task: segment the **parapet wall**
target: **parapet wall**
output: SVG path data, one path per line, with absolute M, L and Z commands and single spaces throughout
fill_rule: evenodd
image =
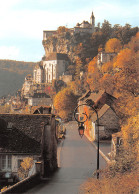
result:
M 0 193 L 5 194 L 10 193 L 8 194 L 15 193 L 17 194 L 25 192 L 30 189 L 34 187 L 41 182 L 40 175 L 38 174 L 36 174 L 23 180 L 19 182 L 5 190 L 6 191 L 0 192 Z

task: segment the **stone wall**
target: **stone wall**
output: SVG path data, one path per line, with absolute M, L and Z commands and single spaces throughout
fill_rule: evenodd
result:
M 55 128 L 56 128 L 55 120 L 56 119 L 52 118 L 51 123 L 50 125 L 46 125 L 44 128 L 43 134 L 44 132 L 43 140 L 43 144 L 42 142 L 43 147 L 42 152 L 42 156 L 44 159 L 44 177 L 50 176 L 48 175 L 55 170 L 56 170 L 57 166 L 57 147 L 56 132 Z
M 100 139 L 111 139 L 111 135 L 116 132 L 120 130 L 119 119 L 115 112 L 110 108 L 105 112 L 105 113 L 99 120 L 100 129 L 99 131 L 99 135 Z M 97 123 L 96 125 L 96 140 L 97 138 Z M 104 125 L 104 130 L 103 128 Z
M 40 175 L 38 174 L 36 174 L 23 180 L 17 183 L 5 190 L 6 191 L 4 191 L 0 193 L 5 194 L 9 193 L 9 194 L 13 193 L 17 194 L 25 192 L 30 189 L 36 186 L 36 185 L 41 183 Z
M 104 113 L 106 114 L 102 114 L 104 115 L 99 119 L 99 124 L 104 126 L 104 130 L 115 129 L 119 129 L 120 125 L 119 127 L 119 119 L 115 112 L 110 108 Z

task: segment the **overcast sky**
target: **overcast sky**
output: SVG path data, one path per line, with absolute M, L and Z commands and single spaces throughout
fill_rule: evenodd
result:
M 112 25 L 117 24 L 124 25 L 128 22 L 132 27 L 139 26 L 139 0 L 0 0 L 0 59 L 10 59 L 22 61 L 34 61 L 32 62 L 40 61 L 44 54 L 44 50 L 42 44 L 43 34 L 43 30 L 56 30 L 60 26 L 74 27 L 78 21 L 80 24 L 83 20 L 90 21 L 90 17 L 93 10 L 95 16 L 96 24 L 99 22 L 102 24 L 105 19 L 109 21 Z

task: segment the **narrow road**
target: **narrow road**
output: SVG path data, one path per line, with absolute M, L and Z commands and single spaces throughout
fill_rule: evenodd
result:
M 67 132 L 66 137 L 63 143 L 60 154 L 60 160 L 59 162 L 60 166 L 59 170 L 55 173 L 51 179 L 45 181 L 31 190 L 26 193 L 32 194 L 30 193 L 37 194 L 42 194 L 46 193 L 51 194 L 75 194 L 79 193 L 80 185 L 87 180 L 87 178 L 92 176 L 93 172 L 95 172 L 97 165 L 97 163 L 96 158 L 97 154 L 96 150 L 91 144 L 85 137 L 81 138 L 78 134 L 78 129 L 76 121 L 72 121 L 67 124 L 66 125 Z M 105 160 L 100 156 L 100 168 L 104 168 L 106 164 Z

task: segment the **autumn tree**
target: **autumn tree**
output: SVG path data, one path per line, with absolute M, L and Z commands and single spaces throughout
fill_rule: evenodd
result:
M 57 93 L 61 90 L 66 87 L 66 83 L 64 81 L 60 80 L 53 80 L 52 85 L 53 90 Z
M 122 46 L 120 40 L 119 40 L 115 38 L 111 39 L 109 39 L 106 44 L 105 47 L 105 51 L 108 53 L 117 53 L 121 50 Z
M 139 50 L 139 32 L 137 32 L 136 36 L 132 37 L 130 42 L 128 43 L 127 48 L 128 48 L 135 52 L 136 54 Z
M 70 88 L 64 88 L 64 89 L 57 93 L 57 95 L 55 97 L 54 102 L 54 106 L 56 110 L 58 115 L 62 118 L 64 119 L 68 118 L 68 116 L 72 113 L 73 113 L 75 106 L 76 108 L 77 102 L 77 97 Z
M 26 158 L 25 157 L 21 163 L 21 165 L 19 169 L 18 170 L 18 175 L 20 179 L 24 179 L 28 177 L 29 172 L 32 167 L 34 162 L 33 163 L 33 158 L 27 157 Z
M 100 71 L 97 66 L 97 58 L 95 57 L 88 65 L 88 72 L 87 83 L 89 84 L 90 88 L 90 89 L 95 90 L 99 90 L 101 86 L 100 85 L 100 79 L 102 75 Z
M 137 95 L 139 91 L 138 84 L 139 75 L 138 66 L 137 53 L 134 53 L 131 49 L 125 48 L 127 49 L 122 50 L 117 57 L 117 59 L 115 63 L 114 62 L 115 73 L 114 78 L 115 76 L 115 81 L 117 89 L 121 92 L 124 91 L 124 92 L 128 92 L 133 95 L 135 96 Z
M 59 34 L 69 31 L 67 30 L 69 29 L 64 26 L 59 26 L 57 30 L 57 33 Z

